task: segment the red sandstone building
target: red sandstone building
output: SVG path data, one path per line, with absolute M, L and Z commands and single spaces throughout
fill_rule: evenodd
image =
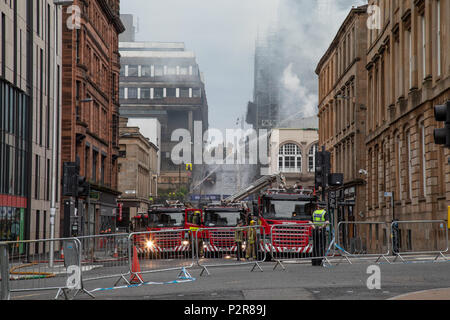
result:
M 78 156 L 80 163 L 80 175 L 84 176 L 91 185 L 90 196 L 86 199 L 81 199 L 79 206 L 83 234 L 97 234 L 102 230 L 115 227 L 115 218 L 117 206 L 117 185 L 119 146 L 119 87 L 120 59 L 118 47 L 118 36 L 125 30 L 120 18 L 120 0 L 103 0 L 87 1 L 75 0 L 73 5 L 79 6 L 81 13 L 80 28 L 71 30 L 63 23 L 62 44 L 63 49 L 62 90 L 62 127 L 61 134 L 62 162 L 75 162 Z M 70 18 L 64 9 L 63 22 Z M 62 217 L 61 228 L 65 225 Z

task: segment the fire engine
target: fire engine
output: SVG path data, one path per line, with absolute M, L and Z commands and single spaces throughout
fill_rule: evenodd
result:
M 190 231 L 201 227 L 202 214 L 202 210 L 188 208 L 182 203 L 178 201 L 174 202 L 169 201 L 164 205 L 154 205 L 150 207 L 148 214 L 137 217 L 135 231 L 138 232 L 153 232 L 150 234 L 136 234 L 135 239 L 136 246 L 139 254 L 145 254 L 159 257 L 164 253 L 166 257 L 169 254 L 192 254 Z M 183 230 L 179 232 L 175 231 Z
M 225 254 L 230 254 L 236 252 L 237 250 L 235 242 L 235 233 L 233 228 L 237 226 L 239 222 L 242 222 L 243 226 L 248 224 L 249 209 L 245 203 L 237 202 L 234 203 L 220 202 L 218 203 L 212 203 L 204 207 L 204 220 L 203 231 L 201 235 L 202 241 L 203 254 L 205 258 L 214 257 L 219 257 Z
M 311 226 L 313 212 L 316 208 L 317 198 L 313 190 L 297 189 L 270 189 L 260 194 L 255 208 L 258 219 L 258 223 L 263 231 L 261 246 L 261 250 L 266 252 L 269 259 L 272 251 L 278 254 L 289 253 L 303 254 L 307 255 L 312 253 L 313 246 L 312 235 L 312 224 Z M 299 225 L 301 232 L 297 228 L 294 233 L 293 228 L 286 225 Z M 273 225 L 275 227 L 272 232 Z M 300 224 L 305 225 L 300 227 Z
M 318 198 L 313 190 L 302 189 L 299 185 L 292 188 L 286 188 L 285 178 L 281 173 L 268 176 L 264 176 L 247 187 L 226 199 L 226 201 L 239 201 L 253 194 L 258 194 L 258 200 L 253 203 L 253 214 L 258 223 L 261 228 L 257 229 L 263 234 L 259 234 L 260 242 L 259 250 L 266 253 L 266 259 L 270 260 L 272 250 L 278 254 L 291 253 L 309 254 L 313 251 L 312 240 L 312 228 L 310 225 L 302 228 L 302 232 L 292 232 L 292 227 L 281 227 L 284 225 L 307 224 L 312 221 L 312 214 L 316 207 Z M 275 232 L 272 237 L 272 227 L 276 225 Z M 271 188 L 274 183 L 280 188 Z

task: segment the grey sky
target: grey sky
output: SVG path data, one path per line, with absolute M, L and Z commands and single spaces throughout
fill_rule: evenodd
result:
M 209 106 L 209 115 L 210 127 L 222 129 L 235 127 L 236 119 L 245 115 L 247 103 L 253 98 L 253 60 L 256 37 L 259 29 L 260 33 L 277 20 L 279 1 L 298 1 L 305 10 L 296 10 L 294 18 L 301 23 L 295 24 L 301 39 L 314 48 L 314 50 L 299 51 L 299 55 L 309 55 L 304 59 L 308 64 L 320 58 L 320 53 L 324 53 L 352 5 L 360 5 L 367 2 L 363 0 L 189 0 L 121 0 L 121 13 L 137 15 L 139 22 L 139 30 L 136 36 L 136 41 L 177 41 L 184 42 L 188 50 L 195 51 L 199 65 L 206 78 L 206 90 Z M 301 83 L 313 83 L 316 78 L 315 72 L 306 71 L 299 75 Z M 322 7 L 322 22 L 311 21 L 312 10 L 316 10 Z M 312 94 L 316 94 L 314 88 L 309 88 Z M 279 14 L 284 15 L 284 9 Z M 314 70 L 315 65 L 309 68 Z

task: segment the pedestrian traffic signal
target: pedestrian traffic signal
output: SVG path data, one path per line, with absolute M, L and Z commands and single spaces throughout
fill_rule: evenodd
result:
M 444 128 L 434 129 L 434 138 L 435 144 L 444 145 L 448 148 L 450 148 L 450 100 L 448 100 L 445 105 L 439 105 L 435 106 L 434 111 L 436 121 L 445 123 Z

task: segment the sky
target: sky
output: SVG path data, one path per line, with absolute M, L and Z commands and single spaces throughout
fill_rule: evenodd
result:
M 248 102 L 253 100 L 254 66 L 254 53 L 257 36 L 263 37 L 268 28 L 272 28 L 277 25 L 282 25 L 292 38 L 292 48 L 295 52 L 296 59 L 286 65 L 285 78 L 280 80 L 298 101 L 296 105 L 304 105 L 312 114 L 317 104 L 317 77 L 314 71 L 318 62 L 327 49 L 352 5 L 360 5 L 368 2 L 363 0 L 184 0 L 121 0 L 121 14 L 135 14 L 138 22 L 137 41 L 153 41 L 184 42 L 187 50 L 195 52 L 200 69 L 204 73 L 207 97 L 209 106 L 209 128 L 226 129 L 237 128 L 237 120 L 245 116 Z

